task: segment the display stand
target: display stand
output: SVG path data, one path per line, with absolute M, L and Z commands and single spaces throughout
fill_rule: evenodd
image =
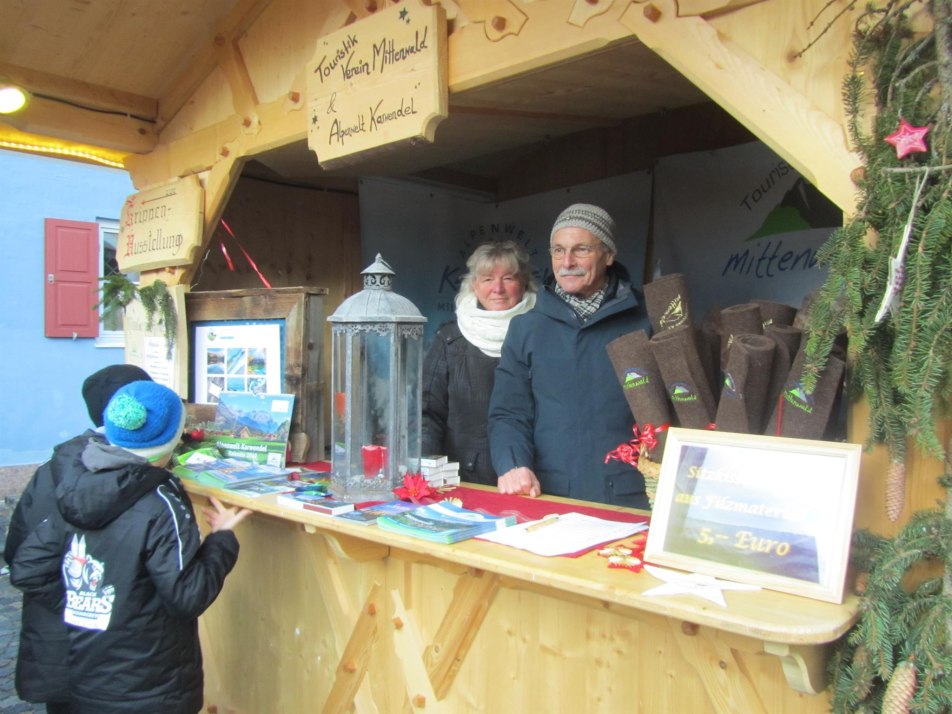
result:
M 220 597 L 200 620 L 206 675 L 206 700 L 220 711 L 345 712 L 420 711 L 434 712 L 629 711 L 657 712 L 692 711 L 796 713 L 828 711 L 824 671 L 831 643 L 845 633 L 857 616 L 858 600 L 852 594 L 841 606 L 773 591 L 726 592 L 726 609 L 692 596 L 645 597 L 642 593 L 660 583 L 648 574 L 612 569 L 594 552 L 575 558 L 548 558 L 474 539 L 445 547 L 328 517 L 280 509 L 271 497 L 244 499 L 191 483 L 186 484 L 198 506 L 210 494 L 257 511 L 238 528 L 242 554 Z
M 291 462 L 315 461 L 324 458 L 324 404 L 325 382 L 323 371 L 323 338 L 325 327 L 323 302 L 328 289 L 307 287 L 195 292 L 186 294 L 186 310 L 190 337 L 196 325 L 204 323 L 250 322 L 268 320 L 279 320 L 283 329 L 282 362 L 283 369 L 281 391 L 295 395 L 290 441 Z M 205 414 L 214 410 L 195 405 L 190 413 Z M 194 376 L 194 358 L 189 361 Z

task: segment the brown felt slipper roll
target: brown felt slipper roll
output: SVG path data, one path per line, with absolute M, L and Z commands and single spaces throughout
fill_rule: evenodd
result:
M 771 325 L 765 328 L 764 335 L 775 341 L 776 347 L 773 364 L 772 374 L 767 396 L 769 407 L 766 413 L 770 414 L 776 404 L 777 399 L 783 390 L 795 358 L 799 350 L 802 337 L 802 330 L 796 327 L 780 325 Z
M 673 273 L 656 278 L 643 286 L 644 296 L 650 323 L 654 334 L 688 323 L 690 319 L 690 304 L 685 276 L 678 273 Z
M 685 324 L 665 331 L 652 337 L 650 341 L 650 347 L 663 378 L 667 394 L 681 427 L 694 428 L 705 428 L 713 421 L 716 411 L 716 402 L 698 353 L 693 326 Z
M 792 325 L 797 313 L 797 308 L 793 307 L 789 305 L 773 301 L 760 299 L 755 299 L 750 301 L 759 306 L 762 322 L 762 326 L 765 328 L 770 325 Z
M 720 366 L 720 351 L 721 333 L 720 307 L 712 307 L 708 311 L 695 333 L 699 354 L 706 371 L 708 382 L 714 388 L 716 401 L 717 395 L 717 388 L 723 378 Z
M 773 340 L 763 335 L 739 335 L 735 339 L 726 368 L 716 416 L 716 430 L 743 433 L 762 434 L 768 413 L 768 391 L 776 346 Z
M 657 428 L 671 423 L 671 411 L 660 371 L 650 348 L 648 335 L 643 331 L 636 331 L 617 338 L 605 346 L 632 413 L 634 422 L 641 427 L 649 424 Z M 659 443 L 649 454 L 653 460 L 660 461 L 663 450 L 663 432 L 658 435 Z
M 811 439 L 823 439 L 836 397 L 841 388 L 845 365 L 843 361 L 833 356 L 829 356 L 826 367 L 820 375 L 813 393 L 808 395 L 802 387 L 802 375 L 805 356 L 802 348 L 798 353 L 790 372 L 786 385 L 774 408 L 773 413 L 765 431 L 766 435 Z
M 726 308 L 721 311 L 721 339 L 720 368 L 723 373 L 725 369 L 729 358 L 729 351 L 735 337 L 741 334 L 763 334 L 762 320 L 759 306 L 753 303 L 743 303 Z

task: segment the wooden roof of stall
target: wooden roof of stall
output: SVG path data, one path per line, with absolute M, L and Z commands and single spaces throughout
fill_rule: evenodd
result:
M 217 73 L 224 55 L 242 46 L 249 30 L 264 13 L 281 9 L 279 0 L 65 0 L 0 0 L 0 77 L 26 85 L 35 95 L 28 109 L 0 123 L 0 139 L 36 136 L 87 146 L 121 161 L 126 154 L 146 154 L 199 88 Z M 518 158 L 521 149 L 589 128 L 614 126 L 627 119 L 707 101 L 706 95 L 633 37 L 577 58 L 487 85 L 450 92 L 450 117 L 438 128 L 436 144 L 355 167 L 359 173 L 415 173 L 437 169 L 450 174 L 491 177 Z M 329 179 L 303 141 L 272 149 L 257 158 L 271 170 L 290 180 L 319 183 Z M 338 16 L 340 27 L 367 13 L 361 3 L 340 1 Z M 467 21 L 454 3 L 446 3 L 456 27 Z M 258 85 L 251 66 L 250 79 Z
M 401 0 L 441 5 L 447 16 L 449 115 L 437 128 L 434 143 L 380 152 L 345 169 L 322 171 L 306 140 L 304 69 L 320 38 L 400 2 L 391 0 L 141 0 L 0 0 L 0 78 L 18 82 L 34 93 L 33 102 L 19 114 L 0 118 L 0 147 L 16 142 L 79 145 L 123 164 L 140 190 L 188 174 L 200 174 L 209 196 L 205 216 L 213 223 L 237 176 L 254 169 L 291 182 L 328 186 L 337 178 L 367 175 L 409 176 L 479 187 L 481 178 L 491 194 L 497 178 L 529 155 L 538 170 L 559 171 L 558 164 L 537 167 L 538 147 L 579 132 L 612 130 L 646 117 L 664 117 L 666 111 L 714 102 L 769 146 L 836 203 L 849 210 L 856 197 L 849 175 L 858 162 L 847 141 L 839 90 L 847 62 L 853 5 L 849 0 L 637 0 Z M 637 135 L 624 146 L 603 146 L 602 161 L 618 163 L 615 155 L 646 143 Z

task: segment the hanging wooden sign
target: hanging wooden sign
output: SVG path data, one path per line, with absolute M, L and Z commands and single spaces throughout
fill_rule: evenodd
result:
M 188 176 L 156 188 L 134 194 L 127 198 L 121 210 L 119 243 L 116 250 L 119 269 L 124 273 L 191 264 L 195 253 L 201 245 L 203 225 L 203 190 L 196 176 Z
M 308 122 L 308 146 L 315 152 L 322 167 L 327 168 L 353 163 L 372 152 L 418 141 L 433 142 L 436 127 L 447 115 L 447 44 L 445 10 L 439 5 L 425 6 L 413 0 L 395 5 L 320 39 L 315 53 L 307 68 Z

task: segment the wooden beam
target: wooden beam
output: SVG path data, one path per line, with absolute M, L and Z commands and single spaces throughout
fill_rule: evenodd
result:
M 243 57 L 236 41 L 227 39 L 220 35 L 215 38 L 218 64 L 224 72 L 228 82 L 235 111 L 242 119 L 243 126 L 250 128 L 254 122 L 258 101 L 257 96 Z
M 22 132 L 83 144 L 102 147 L 116 151 L 143 154 L 150 152 L 156 147 L 158 138 L 151 123 L 130 117 L 79 108 L 56 101 L 34 96 L 27 108 L 18 113 L 4 116 L 4 122 Z
M 220 38 L 229 43 L 236 43 L 272 1 L 270 0 L 242 0 L 233 10 L 215 35 L 215 39 L 206 46 L 199 48 L 185 70 L 174 82 L 171 90 L 159 99 L 157 126 L 159 133 L 168 124 L 216 67 L 219 60 L 218 47 L 215 43 Z
M 378 624 L 376 615 L 377 609 L 377 601 L 381 589 L 379 583 L 374 583 L 368 593 L 361 611 L 354 626 L 349 640 L 337 665 L 335 679 L 322 711 L 328 714 L 350 712 L 358 690 L 367 671 L 373 644 L 377 638 Z
M 158 104 L 156 99 L 71 79 L 49 73 L 0 62 L 0 76 L 26 89 L 34 95 L 41 95 L 89 109 L 126 115 L 147 121 L 155 121 Z
M 786 158 L 797 171 L 848 214 L 854 209 L 857 189 L 850 178 L 850 172 L 860 164 L 859 157 L 849 149 L 844 129 L 837 121 L 818 109 L 807 97 L 753 58 L 739 46 L 719 34 L 712 25 L 699 17 L 678 17 L 678 7 L 674 0 L 653 0 L 649 3 L 630 5 L 621 20 L 644 44 L 656 52 L 736 118 L 781 157 Z
M 424 652 L 424 659 L 436 696 L 441 700 L 448 693 L 476 635 L 482 625 L 500 587 L 500 576 L 494 573 L 474 572 L 460 577 L 454 590 L 453 599 L 444 616 L 431 644 Z
M 689 625 L 685 628 L 673 618 L 668 620 L 669 630 L 675 639 L 684 658 L 697 674 L 709 697 L 715 711 L 724 714 L 743 712 L 751 714 L 764 714 L 768 711 L 742 663 L 731 647 L 721 640 L 718 631 Z

